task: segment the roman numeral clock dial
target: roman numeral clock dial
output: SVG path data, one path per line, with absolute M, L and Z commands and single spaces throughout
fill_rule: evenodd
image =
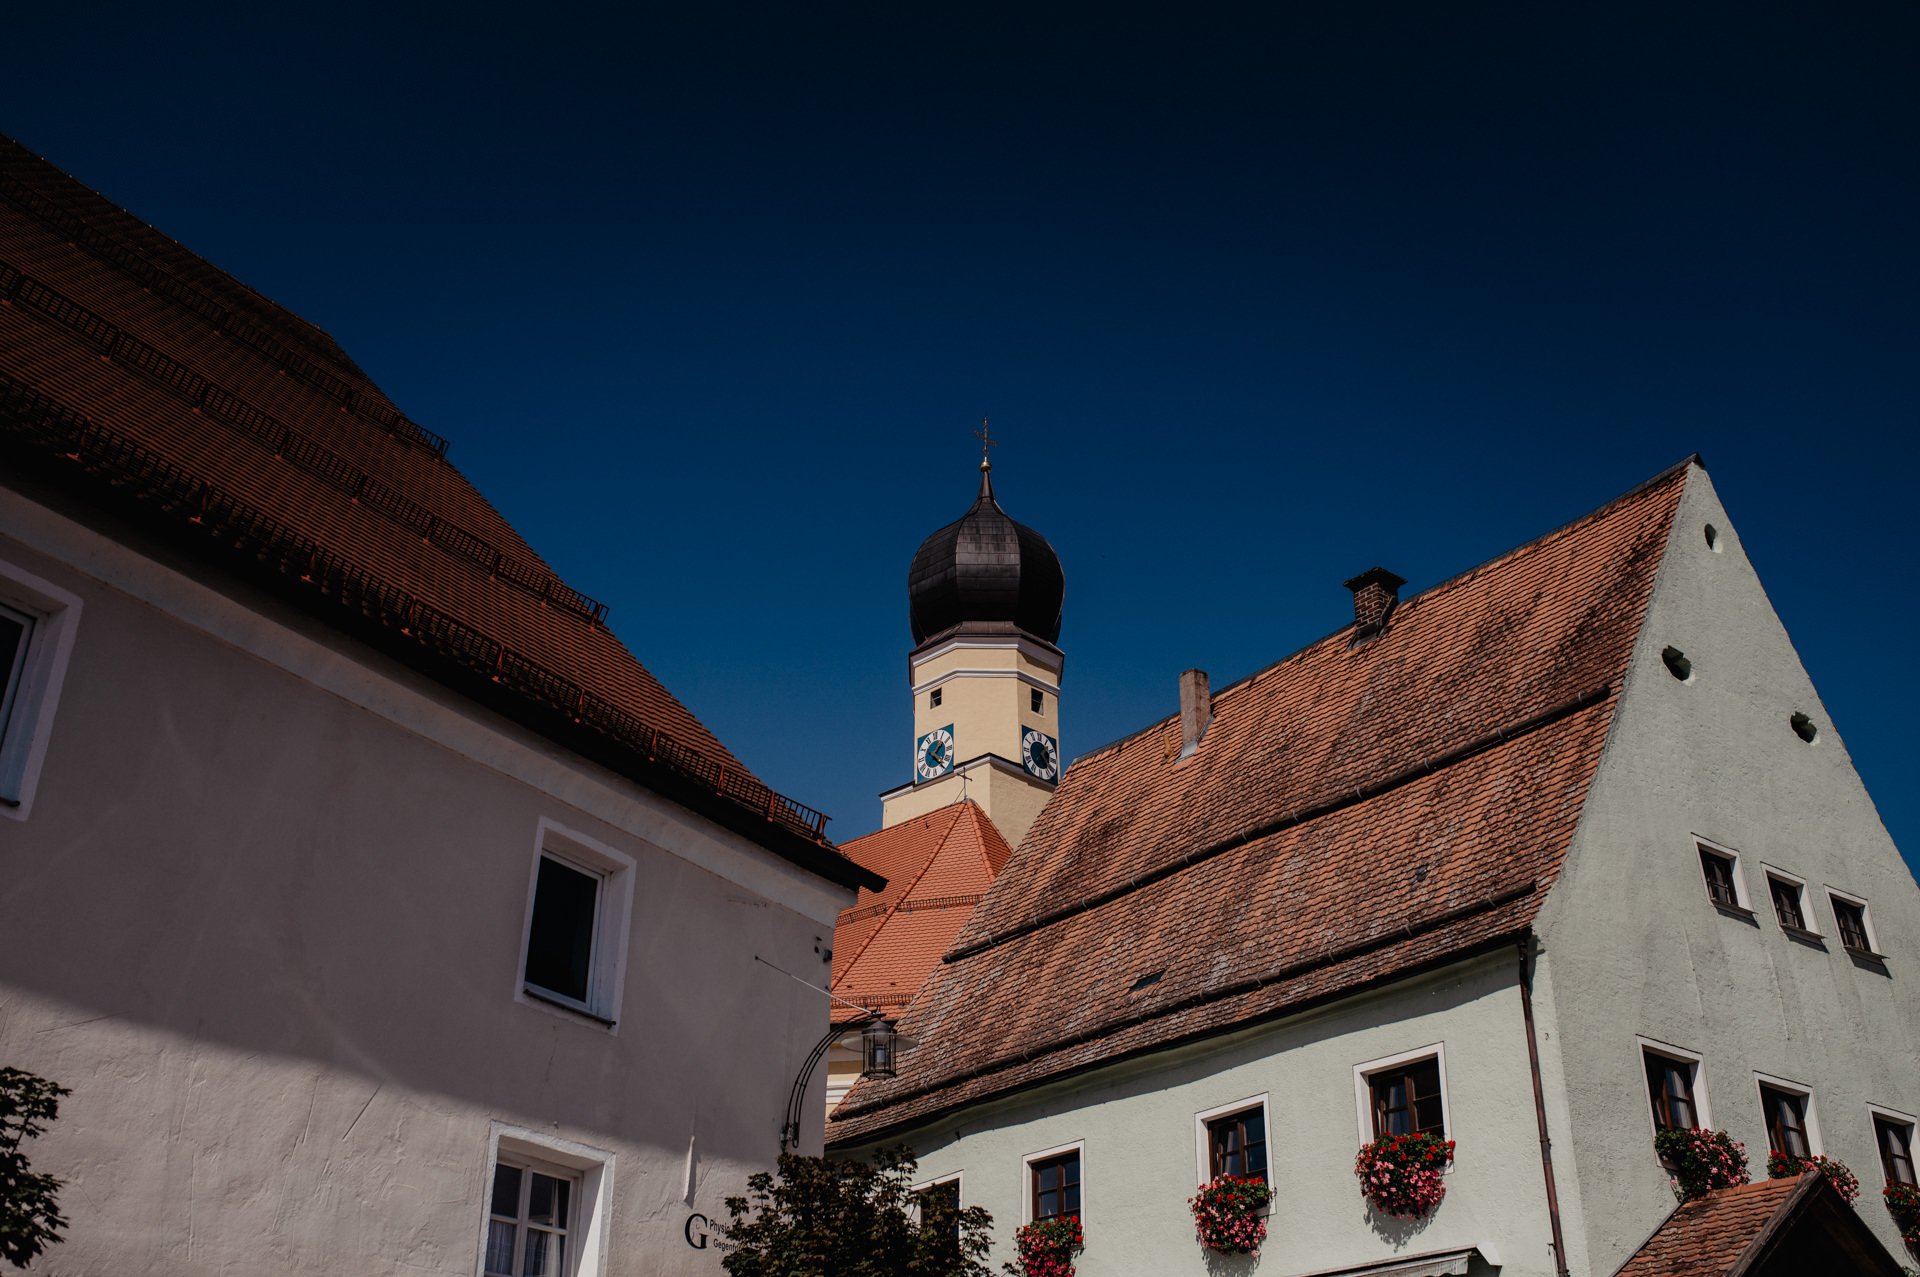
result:
M 1059 773 L 1059 760 L 1057 742 L 1049 736 L 1035 729 L 1029 728 L 1022 733 L 1021 760 L 1028 773 L 1046 782 L 1055 780 Z
M 916 779 L 924 781 L 934 779 L 951 771 L 954 764 L 954 739 L 952 725 L 931 730 L 916 741 L 914 762 Z

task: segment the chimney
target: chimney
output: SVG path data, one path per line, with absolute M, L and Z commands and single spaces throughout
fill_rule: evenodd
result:
M 1196 751 L 1212 719 L 1210 686 L 1207 672 L 1197 669 L 1191 669 L 1181 674 L 1179 682 L 1180 716 L 1182 741 L 1179 758 L 1189 757 Z
M 1343 583 L 1353 592 L 1356 638 L 1365 638 L 1382 631 L 1398 600 L 1398 589 L 1406 583 L 1404 579 L 1381 567 L 1375 567 Z

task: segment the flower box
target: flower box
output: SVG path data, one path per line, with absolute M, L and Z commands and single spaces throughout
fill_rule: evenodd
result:
M 1202 1187 L 1197 1195 L 1189 1200 L 1199 1241 L 1206 1248 L 1217 1252 L 1257 1254 L 1268 1233 L 1264 1211 L 1272 1196 L 1270 1188 L 1262 1178 L 1221 1175 Z
M 1426 1219 L 1437 1207 L 1445 1195 L 1444 1172 L 1452 1161 L 1456 1142 L 1422 1133 L 1384 1136 L 1362 1147 L 1356 1158 L 1354 1171 L 1366 1200 L 1380 1213 L 1403 1219 Z

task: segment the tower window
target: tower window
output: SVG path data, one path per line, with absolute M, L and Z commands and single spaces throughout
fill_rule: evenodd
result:
M 1043 711 L 1045 703 L 1045 695 L 1042 691 L 1035 689 L 1030 691 L 1030 707 L 1033 712 L 1038 713 Z
M 943 693 L 942 689 L 936 688 L 929 692 L 929 708 L 936 708 L 942 705 Z

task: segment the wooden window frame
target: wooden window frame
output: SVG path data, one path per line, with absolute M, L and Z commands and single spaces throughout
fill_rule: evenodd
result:
M 1695 834 L 1694 839 L 1699 869 L 1710 902 L 1717 908 L 1748 917 L 1754 916 L 1752 906 L 1745 885 L 1740 852 Z M 1710 862 L 1724 863 L 1728 890 L 1732 899 L 1723 899 L 1717 891 L 1714 879 L 1708 867 Z
M 1776 920 L 1785 933 L 1804 939 L 1824 939 L 1816 926 L 1806 879 L 1763 862 L 1761 869 L 1768 888 L 1769 902 Z M 1801 919 L 1797 925 L 1783 916 L 1776 890 L 1783 887 L 1793 895 L 1795 910 Z
M 1877 1153 L 1886 1182 L 1920 1185 L 1920 1168 L 1915 1161 L 1915 1150 L 1916 1127 L 1920 1125 L 1913 1116 L 1877 1106 L 1869 1105 L 1869 1114 Z M 1889 1156 L 1883 1133 L 1884 1128 L 1902 1133 L 1904 1146 L 1905 1178 L 1899 1178 L 1896 1167 Z
M 1646 1058 L 1649 1054 L 1692 1066 L 1691 1084 L 1696 1120 L 1701 1128 L 1712 1129 L 1713 1125 L 1711 1100 L 1704 1058 L 1699 1052 L 1664 1041 L 1636 1035 L 1634 1041 L 1636 1062 L 1639 1067 L 1640 1084 L 1647 1097 L 1643 1108 L 1651 1135 L 1656 1135 L 1660 1129 L 1654 1116 L 1652 1096 L 1647 1090 Z
M 1835 933 L 1843 949 L 1850 953 L 1876 959 L 1882 959 L 1868 903 L 1865 899 L 1836 889 L 1829 885 L 1826 889 L 1834 919 Z M 1858 912 L 1860 935 L 1866 947 L 1859 947 L 1849 936 L 1850 929 L 1844 920 L 1843 906 Z
M 1787 1152 L 1780 1143 L 1776 1143 L 1775 1106 L 1769 1102 L 1769 1092 L 1798 1102 L 1801 1139 L 1806 1147 L 1804 1156 L 1815 1156 L 1824 1153 L 1812 1088 L 1790 1080 L 1756 1073 L 1756 1085 L 1761 1104 L 1763 1123 L 1767 1131 L 1769 1152 Z
M 1431 1059 L 1436 1066 L 1441 1114 L 1440 1139 L 1453 1139 L 1454 1124 L 1451 1117 L 1445 1043 L 1440 1042 L 1359 1064 L 1354 1067 L 1355 1091 L 1360 1142 L 1364 1145 L 1377 1139 L 1373 1087 L 1373 1078 L 1377 1075 L 1390 1074 Z
M 956 1209 L 964 1209 L 965 1203 L 963 1172 L 956 1172 L 939 1176 L 910 1187 L 909 1192 L 914 1222 L 917 1227 L 925 1227 L 925 1221 L 922 1206 L 923 1197 L 928 1194 L 951 1185 Z M 959 1223 L 956 1218 L 953 1235 L 956 1257 L 960 1238 Z
M 1023 1157 L 1023 1223 L 1031 1223 L 1043 1218 L 1061 1217 L 1069 1213 L 1085 1221 L 1087 1207 L 1085 1183 L 1085 1141 L 1078 1141 L 1029 1154 Z M 1079 1191 L 1079 1205 L 1078 1210 L 1045 1217 L 1039 1216 L 1039 1170 L 1052 1163 L 1066 1161 L 1069 1157 L 1077 1161 L 1077 1179 L 1073 1182 Z
M 1265 1164 L 1260 1176 L 1271 1186 L 1273 1179 L 1271 1155 L 1272 1145 L 1272 1124 L 1268 1095 L 1262 1094 L 1242 1099 L 1195 1114 L 1195 1140 L 1197 1185 L 1205 1185 L 1217 1176 L 1213 1137 L 1214 1126 L 1228 1119 L 1256 1112 L 1261 1116 L 1264 1134 L 1262 1142 Z
M 1700 1068 L 1699 1061 L 1651 1048 L 1642 1048 L 1643 1077 L 1646 1085 L 1650 1113 L 1656 1132 L 1672 1129 L 1699 1129 L 1702 1125 L 1697 1079 Z M 1684 1067 L 1686 1074 L 1684 1103 L 1691 1112 L 1692 1122 L 1685 1126 L 1663 1124 L 1663 1117 L 1671 1120 L 1672 1101 L 1663 1082 L 1656 1094 L 1654 1072 L 1656 1062 Z

